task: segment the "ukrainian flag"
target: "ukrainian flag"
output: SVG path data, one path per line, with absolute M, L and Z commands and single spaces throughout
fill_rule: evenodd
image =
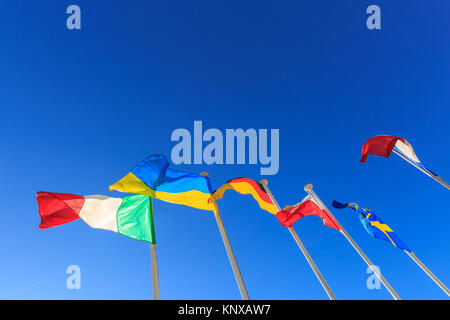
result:
M 208 202 L 212 192 L 208 178 L 194 173 L 188 173 L 170 169 L 168 160 L 162 155 L 156 154 L 148 157 L 142 161 L 124 177 L 113 185 L 109 186 L 110 191 L 115 190 L 123 192 L 145 195 L 165 201 L 205 210 L 214 210 L 214 204 Z
M 392 243 L 396 247 L 402 250 L 411 251 L 400 239 L 389 226 L 382 221 L 379 217 L 375 215 L 371 209 L 367 208 L 361 208 L 355 203 L 341 203 L 337 201 L 333 201 L 332 206 L 336 208 L 340 209 L 348 207 L 356 211 L 359 215 L 360 221 L 366 230 L 372 237 L 385 240 Z

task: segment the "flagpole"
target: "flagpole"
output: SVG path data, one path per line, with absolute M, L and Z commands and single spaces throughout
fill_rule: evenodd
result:
M 152 243 L 150 244 L 151 254 L 152 278 L 153 300 L 159 300 L 159 283 L 158 268 L 156 252 L 156 243 Z M 153 202 L 151 198 L 150 197 L 151 211 L 151 226 L 153 234 L 154 235 L 154 223 L 153 206 Z
M 315 201 L 320 205 L 322 209 L 326 211 L 327 213 L 334 221 L 339 227 L 341 232 L 354 248 L 366 263 L 378 277 L 389 292 L 395 300 L 401 300 L 400 296 L 396 292 L 387 281 L 384 277 L 365 254 L 343 227 L 330 211 L 321 200 L 313 190 L 312 184 L 308 184 L 303 188 L 308 194 L 312 196 Z
M 237 283 L 243 300 L 250 300 L 249 296 L 238 265 L 233 251 L 228 237 L 221 218 L 217 204 L 215 200 L 212 201 L 214 208 L 214 215 L 221 235 L 224 246 L 225 246 L 228 257 L 234 273 L 235 278 Z M 210 174 L 203 172 L 199 174 L 208 178 Z
M 306 248 L 303 244 L 295 231 L 292 227 L 287 227 L 303 254 L 307 260 L 310 266 L 326 292 L 330 300 L 337 300 L 327 283 L 325 279 L 309 254 Z M 276 207 L 279 212 L 281 208 L 275 199 L 273 195 L 268 187 L 268 181 L 264 179 L 260 181 L 264 188 L 266 192 Z
M 159 300 L 159 287 L 158 272 L 158 268 L 156 254 L 156 244 L 151 244 L 151 256 L 152 274 L 152 278 L 153 296 L 153 300 Z
M 392 151 L 406 161 L 433 179 L 445 187 L 450 190 L 450 184 L 443 180 L 441 177 L 432 175 L 431 173 L 426 170 L 425 170 L 412 161 L 402 154 L 394 149 Z
M 406 250 L 404 250 L 413 261 L 417 263 L 416 264 L 420 266 L 423 271 L 437 284 L 438 284 L 441 289 L 449 296 L 450 296 L 450 292 L 448 288 L 428 269 L 417 257 L 413 252 L 410 252 Z

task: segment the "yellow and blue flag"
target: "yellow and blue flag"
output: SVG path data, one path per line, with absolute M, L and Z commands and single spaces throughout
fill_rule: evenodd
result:
M 139 163 L 126 175 L 120 180 L 113 185 L 109 186 L 109 190 L 115 190 L 123 192 L 144 195 L 148 196 L 172 203 L 184 205 L 205 210 L 214 210 L 214 204 L 208 202 L 212 192 L 208 178 L 194 173 L 188 173 L 170 169 L 168 160 L 162 155 L 156 154 L 148 157 Z
M 355 203 L 341 203 L 334 200 L 332 204 L 333 208 L 341 209 L 349 207 L 356 211 L 359 215 L 360 221 L 366 230 L 372 237 L 385 240 L 390 242 L 396 247 L 402 250 L 411 251 L 400 239 L 389 226 L 382 221 L 379 217 L 375 215 L 371 209 L 367 208 L 361 208 Z

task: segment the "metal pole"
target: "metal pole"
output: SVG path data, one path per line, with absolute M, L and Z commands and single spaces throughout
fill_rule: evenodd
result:
M 233 251 L 222 221 L 216 201 L 214 199 L 213 203 L 214 207 L 214 215 L 225 247 L 227 252 L 228 257 L 234 273 L 235 278 L 238 284 L 239 289 L 243 300 L 250 300 L 249 296 L 238 265 Z M 203 172 L 199 174 L 208 178 L 210 174 Z
M 404 250 L 408 255 L 409 256 L 420 266 L 423 271 L 425 271 L 430 278 L 435 281 L 436 285 L 437 283 L 441 289 L 449 296 L 450 296 L 450 292 L 448 288 L 428 269 L 417 257 L 413 252 L 409 252 L 405 250 Z
M 152 277 L 153 299 L 154 300 L 159 300 L 159 285 L 158 268 L 156 252 L 156 243 L 150 243 L 151 255 Z M 151 227 L 153 235 L 154 235 L 154 223 L 153 206 L 153 202 L 151 198 L 149 198 L 151 207 L 150 217 L 151 219 Z
M 408 158 L 394 149 L 392 151 L 403 159 L 433 179 L 445 187 L 450 190 L 450 184 L 445 181 L 440 177 L 432 174 L 426 170 L 425 170 L 412 161 Z
M 307 193 L 312 196 L 315 201 L 319 204 L 321 208 L 327 212 L 327 213 L 334 221 L 339 227 L 341 232 L 346 238 L 362 258 L 377 276 L 381 281 L 386 288 L 388 290 L 395 300 L 401 300 L 400 296 L 399 296 L 383 276 L 373 264 L 370 260 L 360 248 L 343 227 L 330 211 L 328 209 L 313 190 L 312 184 L 309 184 L 304 187 L 304 189 Z
M 159 286 L 158 273 L 158 269 L 156 253 L 156 244 L 151 244 L 151 255 L 152 275 L 153 297 L 153 300 L 159 300 Z
M 292 227 L 287 227 L 303 254 L 307 260 L 310 266 L 326 292 L 330 300 L 337 300 L 330 288 L 325 279 L 320 272 L 318 268 L 311 257 L 306 248 L 303 244 L 295 231 Z M 279 212 L 281 209 L 279 205 L 273 196 L 273 195 L 268 187 L 268 180 L 261 180 L 260 182 L 263 186 L 265 190 L 276 207 Z
M 224 227 L 222 219 L 221 219 L 217 205 L 214 200 L 214 215 L 222 237 L 223 242 L 225 246 L 229 260 L 231 264 L 236 280 L 238 284 L 241 295 L 243 300 L 248 300 L 250 299 L 246 288 L 234 254 L 230 243 Z

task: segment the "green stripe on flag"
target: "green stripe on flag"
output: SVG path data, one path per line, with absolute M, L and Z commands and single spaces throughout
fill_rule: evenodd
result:
M 150 197 L 141 195 L 131 195 L 122 198 L 122 202 L 117 213 L 117 221 L 118 233 L 134 239 L 149 242 L 153 244 L 156 243 L 153 219 L 153 212 Z

